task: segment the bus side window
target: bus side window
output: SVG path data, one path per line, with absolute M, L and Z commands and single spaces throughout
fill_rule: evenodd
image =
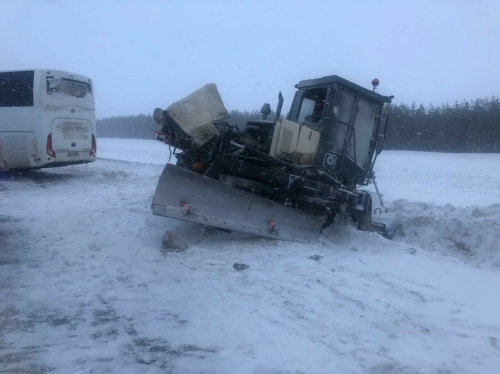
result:
M 33 106 L 33 95 L 34 71 L 19 71 L 15 72 L 6 72 L 0 73 L 0 107 L 29 107 Z

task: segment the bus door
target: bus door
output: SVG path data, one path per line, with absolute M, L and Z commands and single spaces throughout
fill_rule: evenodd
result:
M 34 132 L 0 132 L 0 169 L 7 168 L 16 168 L 35 167 L 39 166 L 38 162 Z
M 34 104 L 34 80 L 35 72 L 32 70 L 28 71 L 16 71 L 0 72 L 0 169 L 37 167 L 40 163 L 37 154 L 35 137 L 36 111 Z

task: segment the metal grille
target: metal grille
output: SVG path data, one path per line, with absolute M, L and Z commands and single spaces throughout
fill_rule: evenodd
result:
M 287 153 L 290 154 L 291 152 L 293 135 L 294 135 L 293 131 L 287 130 L 289 129 L 284 129 L 281 142 L 281 152 Z

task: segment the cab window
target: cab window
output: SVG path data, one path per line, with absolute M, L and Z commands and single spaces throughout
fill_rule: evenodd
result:
M 342 151 L 351 114 L 353 102 L 355 97 L 353 93 L 343 90 L 338 90 L 335 100 L 333 111 L 333 120 L 328 133 L 328 142 L 333 152 L 338 153 L 342 153 Z
M 314 89 L 306 90 L 303 95 L 298 115 L 297 122 L 301 124 L 305 122 L 310 123 L 318 123 L 322 116 L 326 98 L 327 90 L 323 88 Z

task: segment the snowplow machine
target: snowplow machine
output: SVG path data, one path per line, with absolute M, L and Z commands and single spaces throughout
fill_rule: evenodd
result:
M 269 104 L 263 104 L 261 119 L 249 121 L 243 129 L 230 123 L 229 116 L 215 84 L 208 84 L 185 98 L 171 105 L 165 110 L 158 108 L 154 110 L 154 119 L 158 126 L 154 139 L 169 145 L 175 154 L 176 165 L 168 163 L 161 175 L 152 202 L 153 214 L 201 224 L 227 230 L 247 233 L 276 239 L 301 242 L 316 242 L 321 232 L 338 220 L 350 219 L 359 230 L 375 231 L 388 236 L 385 225 L 372 220 L 372 195 L 361 188 L 375 181 L 373 169 L 377 158 L 384 146 L 388 118 L 382 115 L 383 105 L 391 102 L 392 96 L 384 96 L 374 92 L 379 80 L 372 80 L 373 90 L 364 88 L 340 77 L 334 75 L 299 82 L 290 110 L 284 119 L 281 115 L 283 96 L 279 92 L 277 109 L 273 114 Z

